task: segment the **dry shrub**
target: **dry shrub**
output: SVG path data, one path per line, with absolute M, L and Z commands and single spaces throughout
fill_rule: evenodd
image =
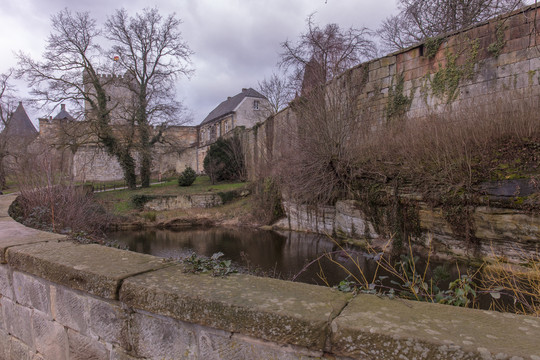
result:
M 105 211 L 95 200 L 91 191 L 81 186 L 77 185 L 64 174 L 58 171 L 55 160 L 46 149 L 40 155 L 30 156 L 21 162 L 17 176 L 19 184 L 20 194 L 14 208 L 14 216 L 26 225 L 45 230 L 64 233 L 77 232 L 84 232 L 88 234 L 99 234 L 106 228 L 110 221 L 110 217 Z
M 489 105 L 479 106 L 473 102 L 462 104 L 454 111 L 430 115 L 418 120 L 404 119 L 382 127 L 375 131 L 365 135 L 357 151 L 360 155 L 358 159 L 358 171 L 379 171 L 390 177 L 399 177 L 420 185 L 424 184 L 428 186 L 439 185 L 445 187 L 468 188 L 482 180 L 490 179 L 500 163 L 509 160 L 514 160 L 524 154 L 525 158 L 521 171 L 538 173 L 538 167 L 534 168 L 534 163 L 538 164 L 540 153 L 540 128 L 537 115 L 538 99 L 515 101 L 493 98 Z M 525 154 L 515 153 L 522 148 L 531 149 Z M 532 174 L 520 173 L 524 176 Z
M 524 266 L 519 266 L 508 264 L 498 260 L 493 264 L 487 265 L 484 269 L 481 282 L 482 288 L 491 293 L 494 309 L 507 312 L 512 312 L 540 317 L 540 255 L 537 254 L 523 259 Z M 501 295 L 505 295 L 513 301 L 501 301 Z
M 540 152 L 540 128 L 537 115 L 538 99 L 532 98 L 511 101 L 511 96 L 501 99 L 495 96 L 488 104 L 480 106 L 473 101 L 468 103 L 462 101 L 447 112 L 425 114 L 423 118 L 411 119 L 404 117 L 392 119 L 384 124 L 375 124 L 369 110 L 356 107 L 355 95 L 343 89 L 338 93 L 334 90 L 329 90 L 323 95 L 297 100 L 293 106 L 298 120 L 288 132 L 292 144 L 283 157 L 280 167 L 287 195 L 301 202 L 330 203 L 340 198 L 359 198 L 368 184 L 377 183 L 412 184 L 428 193 L 436 190 L 438 195 L 465 190 L 469 193 L 474 185 L 486 180 L 510 177 L 535 177 L 539 174 Z

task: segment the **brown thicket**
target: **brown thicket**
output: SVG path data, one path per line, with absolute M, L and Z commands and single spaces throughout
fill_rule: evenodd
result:
M 76 184 L 72 181 L 56 167 L 58 163 L 52 156 L 45 144 L 40 147 L 34 149 L 34 153 L 27 156 L 19 162 L 20 166 L 16 176 L 19 187 L 20 195 L 17 200 L 12 216 L 26 225 L 44 230 L 63 233 L 73 233 L 100 234 L 105 230 L 111 219 L 105 211 L 95 200 L 91 191 L 87 188 Z
M 427 113 L 424 118 L 412 119 L 402 117 L 383 124 L 374 122 L 368 112 L 362 113 L 354 95 L 338 86 L 329 86 L 326 91 L 312 92 L 309 96 L 297 99 L 293 106 L 298 121 L 286 132 L 291 138 L 289 150 L 285 150 L 280 167 L 286 195 L 305 203 L 330 203 L 340 198 L 360 198 L 367 186 L 393 183 L 398 185 L 411 184 L 421 191 L 445 193 L 471 192 L 479 182 L 492 179 L 523 177 L 538 181 L 540 170 L 540 129 L 537 116 L 538 99 L 533 97 L 512 102 L 511 95 L 501 99 L 495 95 L 490 103 L 479 106 L 472 101 L 467 104 L 463 101 L 456 110 L 437 113 Z

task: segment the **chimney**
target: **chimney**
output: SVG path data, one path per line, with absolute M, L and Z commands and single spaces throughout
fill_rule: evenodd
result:
M 227 100 L 230 100 L 231 99 L 230 95 L 228 98 L 227 96 Z
M 245 92 L 249 89 L 246 88 L 242 88 L 242 92 Z
M 61 111 L 65 111 L 65 104 L 61 104 Z

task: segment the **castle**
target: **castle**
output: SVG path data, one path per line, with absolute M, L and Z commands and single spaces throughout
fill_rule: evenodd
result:
M 268 101 L 262 94 L 251 88 L 244 88 L 240 93 L 228 98 L 211 111 L 205 119 L 197 126 L 168 126 L 163 134 L 163 142 L 154 146 L 152 175 L 156 177 L 166 174 L 179 173 L 189 166 L 199 173 L 203 172 L 203 161 L 209 147 L 221 136 L 225 136 L 238 127 L 249 128 L 266 119 L 268 115 Z M 87 121 L 76 121 L 67 111 L 64 104 L 54 117 L 39 119 L 39 140 L 50 146 L 58 163 L 64 172 L 72 175 L 75 181 L 102 181 L 121 180 L 124 174 L 117 160 L 107 154 L 90 130 Z M 114 105 L 126 99 L 125 88 L 118 86 L 118 82 L 124 81 L 123 77 L 102 76 L 103 81 L 107 81 L 107 91 Z M 121 116 L 116 106 L 112 116 L 112 122 L 118 129 L 122 126 Z
M 359 65 L 346 71 L 329 85 L 353 93 L 361 119 L 370 119 L 373 128 L 392 121 L 396 117 L 403 117 L 410 121 L 419 121 L 435 113 L 467 109 L 471 107 L 496 110 L 495 104 L 502 101 L 517 103 L 538 101 L 540 93 L 540 28 L 537 21 L 540 10 L 535 4 L 460 31 L 443 35 L 435 41 L 418 44 L 412 47 Z M 153 173 L 181 172 L 188 165 L 201 174 L 203 160 L 209 146 L 220 136 L 224 136 L 236 128 L 246 128 L 241 134 L 244 143 L 249 176 L 260 173 L 262 166 L 268 167 L 268 163 L 277 164 L 287 146 L 288 134 L 293 130 L 296 119 L 295 111 L 291 106 L 272 117 L 265 111 L 267 99 L 253 89 L 244 89 L 239 93 L 222 102 L 197 126 L 170 126 L 164 134 L 177 146 L 156 145 L 153 155 Z M 123 174 L 116 161 L 107 155 L 97 142 L 84 131 L 84 122 L 75 122 L 63 108 L 54 118 L 39 119 L 39 138 L 54 148 L 63 168 L 77 180 L 103 181 L 121 179 Z M 123 95 L 115 88 L 110 95 L 121 99 Z M 74 134 L 78 141 L 70 142 Z

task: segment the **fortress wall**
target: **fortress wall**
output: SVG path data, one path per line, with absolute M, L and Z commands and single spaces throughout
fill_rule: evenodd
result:
M 441 36 L 439 40 L 430 41 L 390 55 L 361 64 L 345 72 L 330 84 L 330 88 L 341 87 L 356 92 L 357 105 L 361 115 L 359 121 L 371 121 L 373 130 L 397 117 L 413 121 L 419 121 L 433 114 L 466 109 L 481 109 L 489 111 L 501 111 L 498 104 L 512 102 L 520 103 L 527 99 L 537 99 L 540 94 L 540 22 L 536 20 L 540 15 L 540 9 L 533 5 L 477 25 L 463 31 Z M 279 159 L 296 128 L 294 121 L 294 112 L 290 107 L 258 126 L 256 131 L 247 130 L 249 175 L 253 180 L 263 169 L 258 167 L 264 163 L 263 159 L 272 158 L 275 166 L 280 166 Z M 270 153 L 264 152 L 259 149 L 269 149 Z

